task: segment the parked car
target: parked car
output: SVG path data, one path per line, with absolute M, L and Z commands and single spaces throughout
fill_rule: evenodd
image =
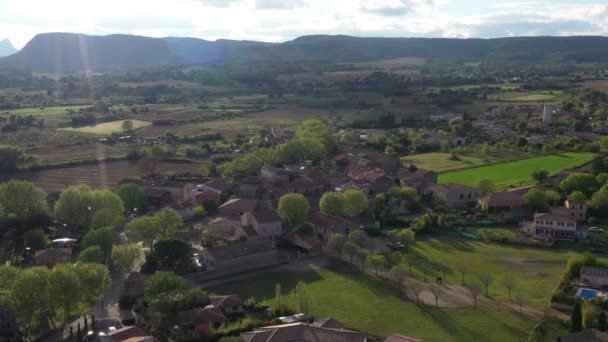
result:
M 400 242 L 395 242 L 393 243 L 389 242 L 388 244 L 387 242 L 387 248 L 388 246 L 391 250 L 398 251 L 404 250 L 406 249 L 406 245 Z
M 587 230 L 590 232 L 601 233 L 605 231 L 601 228 L 597 227 L 591 227 Z

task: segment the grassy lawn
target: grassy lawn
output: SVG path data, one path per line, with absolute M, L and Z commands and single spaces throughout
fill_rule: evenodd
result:
M 61 128 L 60 130 L 72 132 L 82 133 L 101 134 L 105 135 L 117 132 L 122 132 L 122 125 L 125 120 L 120 120 L 118 121 L 108 122 L 95 125 L 96 126 L 89 126 L 74 128 L 70 127 L 66 128 Z M 136 120 L 131 120 L 133 123 L 133 129 L 137 129 L 151 125 L 151 123 L 146 121 Z
M 418 167 L 424 169 L 432 170 L 440 173 L 443 172 L 470 168 L 480 166 L 499 163 L 516 159 L 528 158 L 533 155 L 519 151 L 493 151 L 485 155 L 472 153 L 458 154 L 458 160 L 451 159 L 452 153 L 433 152 L 402 157 L 401 160 L 407 164 L 414 164 Z
M 518 237 L 524 235 L 520 229 L 514 228 L 492 227 L 466 227 L 466 231 L 470 233 L 482 236 L 487 233 L 491 234 L 500 238 L 504 238 L 509 239 Z
M 439 183 L 459 183 L 474 186 L 481 179 L 486 178 L 491 180 L 499 187 L 503 188 L 528 184 L 532 181 L 531 176 L 532 171 L 537 168 L 543 168 L 547 170 L 552 174 L 555 174 L 562 170 L 577 167 L 585 164 L 591 161 L 596 155 L 592 153 L 582 152 L 570 152 L 560 154 L 537 157 L 491 165 L 455 171 L 446 172 L 439 175 Z
M 446 273 L 447 282 L 461 282 L 462 276 L 459 269 L 462 264 L 466 267 L 465 282 L 477 281 L 481 273 L 489 273 L 494 277 L 494 282 L 489 288 L 489 295 L 497 300 L 508 301 L 508 290 L 501 285 L 502 280 L 508 276 L 517 279 L 517 286 L 512 292 L 512 296 L 517 295 L 524 298 L 526 302 L 539 305 L 548 305 L 551 297 L 566 269 L 567 262 L 570 257 L 582 254 L 580 250 L 573 249 L 570 245 L 549 249 L 530 248 L 443 236 L 430 235 L 418 238 L 416 243 L 405 255 L 411 255 L 418 259 L 420 266 L 414 266 L 413 271 L 418 277 L 423 277 L 422 270 L 426 269 L 428 279 L 438 276 L 442 276 L 441 268 L 446 265 L 450 270 Z M 478 228 L 482 229 L 498 229 L 507 233 L 509 229 L 491 228 Z M 409 264 L 404 261 L 403 267 L 409 271 Z
M 443 172 L 453 170 L 464 169 L 502 161 L 502 159 L 491 156 L 487 158 L 483 157 L 457 155 L 460 160 L 450 160 L 452 154 L 448 153 L 434 152 L 432 153 L 428 153 L 409 156 L 401 158 L 402 161 L 407 164 L 414 164 L 418 167 L 424 169 L 433 170 L 437 172 Z
M 472 309 L 444 309 L 438 310 L 431 307 L 419 306 L 412 302 L 402 300 L 397 290 L 384 282 L 363 273 L 349 270 L 349 266 L 344 266 L 337 270 L 323 269 L 297 272 L 281 271 L 262 275 L 247 281 L 247 286 L 240 282 L 223 285 L 209 290 L 218 294 L 239 293 L 244 299 L 253 296 L 260 300 L 266 300 L 274 297 L 275 284 L 280 283 L 284 293 L 289 293 L 301 279 L 306 285 L 313 298 L 314 316 L 319 317 L 333 317 L 343 322 L 349 327 L 365 331 L 373 335 L 384 337 L 394 333 L 399 333 L 423 339 L 427 341 L 519 341 L 525 338 L 534 325 L 534 320 L 522 316 L 501 306 Z
M 27 115 L 41 116 L 60 115 L 67 114 L 70 109 L 76 113 L 82 108 L 86 108 L 88 106 L 59 106 L 57 107 L 46 107 L 26 108 L 11 110 L 2 111 L 1 113 L 9 113 L 12 115 L 16 115 L 29 116 Z

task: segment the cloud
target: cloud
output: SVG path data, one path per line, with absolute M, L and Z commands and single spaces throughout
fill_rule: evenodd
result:
M 381 16 L 385 16 L 389 17 L 394 16 L 402 16 L 413 12 L 415 13 L 435 6 L 435 0 L 361 0 L 360 5 L 361 11 L 365 13 Z
M 299 8 L 308 6 L 304 0 L 255 0 L 255 7 L 258 9 L 283 9 L 281 10 Z
M 241 2 L 241 0 L 189 0 L 192 1 L 198 1 L 204 5 L 204 6 L 222 8 L 227 8 L 233 5 L 237 4 Z

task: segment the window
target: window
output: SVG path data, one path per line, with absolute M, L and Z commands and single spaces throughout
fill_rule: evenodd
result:
M 461 193 L 460 195 L 460 199 L 464 199 L 464 194 Z
M 471 193 L 468 193 L 468 199 L 471 199 L 472 195 L 471 197 Z

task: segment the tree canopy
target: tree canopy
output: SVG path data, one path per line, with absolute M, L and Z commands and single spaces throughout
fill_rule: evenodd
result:
M 189 243 L 183 240 L 174 238 L 168 238 L 157 241 L 154 245 L 153 252 L 155 253 L 161 264 L 164 268 L 174 270 L 180 265 L 186 265 L 191 263 L 193 254 L 192 252 L 192 248 Z
M 127 212 L 131 212 L 135 209 L 141 210 L 144 206 L 145 202 L 145 196 L 144 191 L 138 184 L 131 183 L 121 185 L 117 191 L 117 194 L 121 199 L 123 203 L 124 207 Z
M 581 173 L 573 173 L 560 183 L 560 188 L 566 193 L 571 193 L 575 191 L 579 191 L 583 193 L 588 196 L 590 196 L 600 188 L 600 185 L 597 180 L 596 177 L 591 174 Z
M 8 214 L 14 214 L 18 220 L 24 221 L 32 219 L 43 215 L 47 215 L 49 210 L 46 197 L 48 196 L 44 191 L 31 182 L 12 180 L 8 182 L 0 184 L 0 208 Z
M 344 203 L 343 210 L 346 216 L 354 217 L 359 215 L 365 212 L 368 208 L 369 204 L 366 196 L 361 190 L 350 189 L 343 192 L 344 199 Z
M 104 227 L 112 227 L 116 228 L 122 225 L 125 221 L 124 217 L 122 213 L 110 208 L 105 208 L 98 211 L 93 215 L 91 220 L 90 229 L 96 229 Z
M 548 202 L 547 195 L 542 190 L 533 189 L 524 195 L 524 201 L 526 205 L 531 209 L 537 211 L 542 211 L 546 209 Z
M 327 192 L 322 195 L 319 202 L 319 206 L 322 213 L 329 215 L 335 216 L 339 216 L 343 214 L 344 200 L 342 193 L 334 192 Z
M 76 186 L 71 186 L 62 192 L 55 206 L 55 216 L 58 221 L 65 224 L 69 227 L 89 227 L 93 216 L 97 212 L 103 209 L 110 209 L 114 212 L 124 213 L 124 209 L 122 201 L 117 195 L 107 190 L 94 190 L 85 185 L 78 185 Z
M 496 191 L 496 186 L 492 180 L 485 178 L 482 179 L 480 179 L 477 183 L 477 187 L 480 191 L 482 195 L 485 195 L 490 194 Z
M 157 272 L 146 281 L 146 285 L 144 295 L 145 300 L 149 303 L 165 302 L 169 301 L 180 300 L 183 296 L 186 286 L 185 281 L 179 276 L 172 272 Z
M 291 226 L 295 226 L 305 221 L 308 215 L 309 209 L 309 204 L 308 199 L 301 194 L 291 193 L 282 196 L 279 201 L 278 208 L 278 213 L 282 220 Z
M 137 260 L 141 257 L 142 253 L 142 249 L 136 244 L 128 244 L 124 245 L 114 245 L 112 248 L 111 256 L 113 263 L 121 268 L 124 273 L 127 273 L 131 271 Z

